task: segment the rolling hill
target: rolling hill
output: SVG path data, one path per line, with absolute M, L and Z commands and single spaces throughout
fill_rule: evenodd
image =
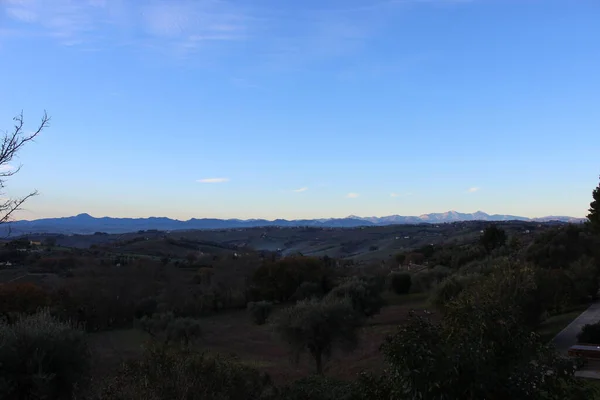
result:
M 523 221 L 542 222 L 555 221 L 579 223 L 585 219 L 561 216 L 553 216 L 532 219 L 524 217 L 509 215 L 490 214 L 480 211 L 473 213 L 462 213 L 453 211 L 442 213 L 434 213 L 417 216 L 407 216 L 395 215 L 380 217 L 360 217 L 352 215 L 345 218 L 338 218 L 303 220 L 292 220 L 278 219 L 274 220 L 254 219 L 250 220 L 232 219 L 212 219 L 208 218 L 200 219 L 193 218 L 185 221 L 161 217 L 139 218 L 113 218 L 109 217 L 95 218 L 88 214 L 81 214 L 69 217 L 40 219 L 36 220 L 19 220 L 0 226 L 0 234 L 20 235 L 38 233 L 81 234 L 89 234 L 97 232 L 114 233 L 124 233 L 142 230 L 204 230 L 245 228 L 274 226 L 285 227 L 318 227 L 347 228 L 365 226 L 381 226 L 401 224 L 438 224 L 465 221 Z

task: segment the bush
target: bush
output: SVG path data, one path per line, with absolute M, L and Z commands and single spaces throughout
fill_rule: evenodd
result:
M 600 344 L 600 322 L 593 324 L 589 324 L 585 325 L 577 336 L 578 343 L 593 344 Z
M 25 314 L 31 314 L 49 305 L 50 301 L 49 295 L 40 287 L 30 283 L 8 283 L 4 284 L 0 284 L 0 316 L 8 317 L 10 319 L 11 315 L 20 313 Z
M 98 388 L 91 400 L 143 400 L 188 399 L 238 400 L 269 398 L 273 388 L 269 376 L 250 367 L 240 364 L 233 359 L 203 354 L 177 351 L 160 347 L 150 347 L 145 352 L 143 359 L 126 363 L 115 377 L 104 383 L 102 387 Z
M 272 311 L 272 303 L 267 301 L 260 301 L 258 302 L 250 302 L 247 306 L 248 310 L 251 315 L 253 320 L 257 325 L 261 325 L 265 324 L 268 318 Z
M 138 302 L 135 308 L 135 318 L 138 319 L 145 317 L 151 317 L 157 310 L 158 304 L 156 298 L 151 297 L 142 300 Z
M 299 301 L 312 298 L 320 298 L 324 295 L 322 287 L 319 283 L 311 282 L 303 282 L 298 288 L 292 297 L 292 300 Z
M 31 270 L 32 272 L 49 273 L 59 273 L 75 268 L 77 264 L 76 258 L 70 257 L 56 257 L 44 258 L 40 259 L 32 266 Z
M 468 275 L 454 275 L 445 279 L 437 286 L 435 288 L 430 298 L 431 303 L 438 308 L 442 309 L 453 300 L 467 287 L 473 282 L 480 278 L 480 275 L 476 274 L 470 274 Z
M 575 291 L 573 298 L 574 301 L 579 302 L 584 302 L 596 298 L 599 290 L 599 272 L 595 260 L 590 257 L 584 256 L 570 264 L 568 273 L 572 280 Z
M 390 286 L 395 293 L 400 295 L 408 293 L 412 284 L 412 280 L 410 274 L 406 273 L 393 272 L 389 274 Z
M 303 282 L 312 282 L 320 285 L 323 292 L 327 292 L 332 288 L 333 269 L 327 266 L 323 261 L 317 258 L 296 256 L 294 257 L 289 257 L 273 262 L 267 262 L 255 271 L 252 279 L 257 300 L 280 301 L 289 301 Z
M 124 328 L 131 328 L 135 319 L 136 309 L 141 301 L 150 297 L 156 296 L 160 282 L 160 269 L 152 270 L 152 264 L 144 264 L 119 267 L 96 267 L 76 272 L 76 277 L 66 280 L 63 287 L 55 293 L 53 305 L 56 310 L 63 318 L 83 323 L 87 331 L 94 331 Z
M 442 281 L 452 273 L 452 270 L 450 268 L 439 265 L 432 268 L 425 269 L 412 274 L 412 284 L 411 286 L 412 292 L 417 293 L 428 292 L 435 286 Z
M 77 387 L 85 384 L 89 363 L 89 353 L 85 333 L 73 324 L 59 321 L 50 315 L 49 311 L 44 310 L 30 316 L 24 316 L 11 325 L 0 322 L 0 382 L 0 391 L 5 399 L 71 399 Z
M 176 343 L 180 343 L 186 346 L 196 339 L 201 335 L 201 328 L 198 320 L 190 318 L 176 318 L 173 313 L 162 313 L 155 314 L 151 317 L 143 317 L 139 322 L 140 327 L 149 334 L 156 340 L 166 345 Z
M 351 383 L 321 376 L 312 376 L 303 378 L 282 387 L 278 394 L 278 399 L 293 400 L 348 400 L 355 399 L 353 384 Z
M 349 299 L 354 309 L 361 314 L 368 317 L 372 316 L 378 313 L 384 304 L 381 294 L 381 288 L 375 280 L 369 281 L 355 277 L 351 277 L 341 284 L 332 289 L 325 298 Z

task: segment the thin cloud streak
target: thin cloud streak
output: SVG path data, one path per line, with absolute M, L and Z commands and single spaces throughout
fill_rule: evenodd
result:
M 468 193 L 474 193 L 480 190 L 480 188 L 478 187 L 472 187 L 468 189 Z
M 304 187 L 297 189 L 293 190 L 293 192 L 300 193 L 300 192 L 304 192 L 308 190 L 308 187 Z
M 348 198 L 356 198 L 360 196 L 360 194 L 356 193 L 349 193 L 345 196 Z
M 143 45 L 145 40 L 149 39 L 174 48 L 195 49 L 205 42 L 238 40 L 246 37 L 249 18 L 240 9 L 235 9 L 227 3 L 199 0 L 143 2 L 88 0 L 54 0 L 50 2 L 45 0 L 3 0 L 5 4 L 4 11 L 7 17 L 21 25 L 23 35 L 35 28 L 39 30 L 38 34 L 55 38 L 62 44 L 68 46 L 96 42 L 104 36 L 117 36 L 121 38 L 125 34 L 136 32 L 140 35 L 129 43 Z M 109 40 L 113 47 L 115 41 Z
M 201 179 L 197 180 L 197 182 L 202 183 L 222 183 L 230 181 L 230 179 L 228 178 L 203 178 L 205 179 Z

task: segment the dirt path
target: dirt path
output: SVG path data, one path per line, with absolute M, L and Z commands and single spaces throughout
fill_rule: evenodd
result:
M 569 348 L 577 342 L 577 335 L 585 324 L 592 324 L 600 321 L 600 300 L 591 305 L 588 309 L 584 311 L 566 327 L 562 331 L 557 334 L 553 340 L 553 342 L 559 353 L 566 356 Z

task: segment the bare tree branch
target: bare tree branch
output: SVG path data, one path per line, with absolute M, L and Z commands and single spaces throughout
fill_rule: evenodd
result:
M 25 135 L 23 130 L 24 124 L 23 112 L 12 119 L 16 122 L 11 132 L 4 132 L 4 136 L 0 140 L 0 195 L 2 194 L 1 190 L 5 188 L 6 179 L 20 172 L 21 166 L 14 168 L 9 164 L 24 145 L 29 142 L 34 140 L 45 128 L 49 126 L 50 119 L 45 110 L 41 120 L 36 130 Z M 10 221 L 12 215 L 15 211 L 19 210 L 22 204 L 30 198 L 37 195 L 38 191 L 34 191 L 23 197 L 8 199 L 0 204 L 0 225 Z

